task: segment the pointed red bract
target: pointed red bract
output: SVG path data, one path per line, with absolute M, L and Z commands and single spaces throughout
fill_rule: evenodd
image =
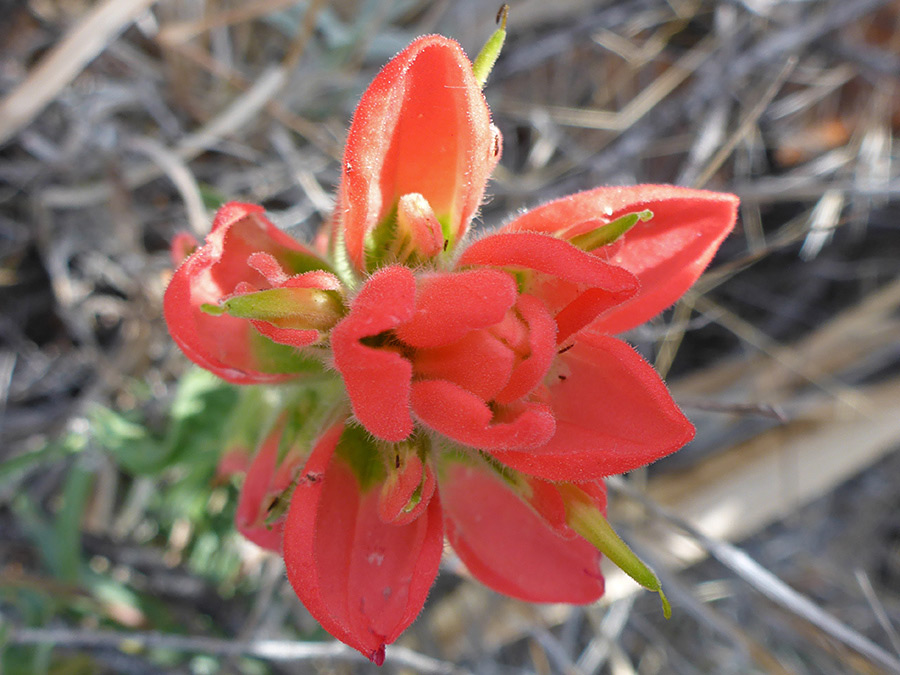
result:
M 338 426 L 331 429 L 317 446 L 304 467 L 288 513 L 284 534 L 284 553 L 288 579 L 306 607 L 321 625 L 332 634 L 377 662 L 383 659 L 385 645 L 393 642 L 418 614 L 436 575 L 443 547 L 441 508 L 437 493 L 433 496 L 427 509 L 411 523 L 400 525 L 383 523 L 378 514 L 380 485 L 362 486 L 353 468 L 335 449 L 341 438 L 342 428 Z
M 523 279 L 523 290 L 540 298 L 556 315 L 557 339 L 561 342 L 587 325 L 603 312 L 633 296 L 638 288 L 638 281 L 629 271 L 612 265 L 560 239 L 544 234 L 528 232 L 501 232 L 476 241 L 463 252 L 457 263 L 459 267 L 478 266 L 490 266 L 530 271 Z
M 532 232 L 555 233 L 565 229 L 567 239 L 626 214 L 648 209 L 654 213 L 652 220 L 638 223 L 625 234 L 608 261 L 636 275 L 640 281 L 640 290 L 635 296 L 605 313 L 595 324 L 597 330 L 612 334 L 623 332 L 643 323 L 671 305 L 693 284 L 708 265 L 722 241 L 732 231 L 737 213 L 738 198 L 732 195 L 665 185 L 640 185 L 625 187 L 604 187 L 568 196 L 543 205 L 518 217 L 503 228 L 501 232 Z
M 490 409 L 483 399 L 452 382 L 441 380 L 423 380 L 413 383 L 411 401 L 413 410 L 420 421 L 428 427 L 462 444 L 483 449 L 509 448 L 523 450 L 543 445 L 553 436 L 555 425 L 553 414 L 547 406 L 539 403 L 525 403 L 513 408 L 499 410 L 499 415 Z
M 295 448 L 291 448 L 279 463 L 278 456 L 279 448 L 285 429 L 285 417 L 281 417 L 277 422 L 259 448 L 248 469 L 241 490 L 235 517 L 236 525 L 241 534 L 261 547 L 274 552 L 280 552 L 284 522 L 283 517 L 271 523 L 267 522 L 270 510 L 275 502 L 290 485 L 304 458 Z
M 435 492 L 436 484 L 434 475 L 429 465 L 424 463 L 416 451 L 412 450 L 401 457 L 399 452 L 396 456 L 396 463 L 388 468 L 388 476 L 381 488 L 378 502 L 379 516 L 383 522 L 398 525 L 404 525 L 418 518 L 428 506 Z
M 599 566 L 600 555 L 594 547 L 579 537 L 563 538 L 541 517 L 498 475 L 487 467 L 449 461 L 441 479 L 441 493 L 448 540 L 473 576 L 494 590 L 523 600 L 535 602 L 563 602 L 581 604 L 594 601 L 602 595 L 604 586 Z
M 423 275 L 420 279 L 416 295 L 416 310 L 410 320 L 398 326 L 396 333 L 402 341 L 412 347 L 433 347 L 450 344 L 462 338 L 472 330 L 490 326 L 502 320 L 508 310 L 515 302 L 517 294 L 515 284 L 509 275 L 493 270 L 482 269 L 452 274 Z
M 683 446 L 693 438 L 694 428 L 677 407 L 656 371 L 628 345 L 615 338 L 598 334 L 589 329 L 578 334 L 572 347 L 560 356 L 561 365 L 555 366 L 550 375 L 549 400 L 556 422 L 556 432 L 549 442 L 528 452 L 514 451 L 496 451 L 491 454 L 500 461 L 518 470 L 552 481 L 590 481 L 614 474 L 624 473 L 653 462 Z
M 309 362 L 289 347 L 276 344 L 258 333 L 249 321 L 226 315 L 211 315 L 202 309 L 203 304 L 216 305 L 241 287 L 269 288 L 268 280 L 248 263 L 250 255 L 266 252 L 293 274 L 315 269 L 326 268 L 327 264 L 306 248 L 280 231 L 263 216 L 261 207 L 248 204 L 230 203 L 219 209 L 205 244 L 189 257 L 176 271 L 165 293 L 164 314 L 170 333 L 183 352 L 194 362 L 230 382 L 244 384 L 284 381 L 309 368 Z
M 367 270 L 366 255 L 367 238 L 389 217 L 404 194 L 419 193 L 427 200 L 444 229 L 444 235 L 452 245 L 461 239 L 473 214 L 480 204 L 488 177 L 499 155 L 499 140 L 492 131 L 489 111 L 468 59 L 455 41 L 436 35 L 419 38 L 385 66 L 362 96 L 351 125 L 344 156 L 342 181 L 339 189 L 336 227 L 340 228 L 351 261 L 357 269 Z
M 415 307 L 415 277 L 408 268 L 393 266 L 381 270 L 370 279 L 353 302 L 350 314 L 332 330 L 331 341 L 336 366 L 343 377 L 356 418 L 372 433 L 384 440 L 400 441 L 412 434 L 413 424 L 409 409 L 410 384 L 412 376 L 412 364 L 393 350 L 363 344 L 362 339 L 372 338 L 397 327 L 412 318 Z

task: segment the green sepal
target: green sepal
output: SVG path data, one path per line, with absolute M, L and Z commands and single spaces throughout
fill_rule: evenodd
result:
M 334 268 L 334 273 L 341 281 L 346 288 L 353 290 L 359 281 L 357 274 L 351 263 L 346 246 L 343 228 L 336 221 L 332 226 L 332 235 L 329 247 Z
M 268 373 L 295 374 L 318 374 L 324 372 L 325 368 L 321 360 L 311 356 L 312 349 L 299 350 L 289 345 L 278 344 L 252 329 L 249 335 L 249 349 L 260 372 Z
M 226 419 L 225 424 L 224 437 L 228 447 L 242 446 L 249 450 L 255 448 L 265 428 L 265 421 L 271 417 L 276 400 L 276 396 L 270 388 L 257 385 L 248 385 L 237 388 L 237 400 Z
M 479 86 L 483 88 L 499 56 L 506 38 L 506 25 L 510 6 L 503 4 L 497 15 L 497 21 L 500 25 L 489 38 L 477 56 L 473 64 L 473 72 Z
M 335 450 L 335 455 L 339 457 L 351 468 L 359 483 L 361 492 L 367 492 L 384 481 L 387 475 L 378 443 L 363 427 L 348 424 L 345 428 Z
M 234 317 L 270 322 L 281 327 L 302 330 L 328 330 L 341 319 L 345 311 L 341 295 L 336 291 L 324 290 L 316 288 L 302 288 L 286 287 L 265 290 L 237 295 L 226 300 L 221 306 L 223 311 Z
M 582 250 L 589 252 L 608 244 L 612 243 L 621 237 L 639 222 L 646 222 L 653 218 L 654 214 L 649 210 L 626 214 L 609 223 L 575 236 L 569 240 L 571 244 Z
M 312 252 L 304 250 L 300 251 L 292 250 L 287 250 L 280 253 L 277 257 L 278 261 L 287 273 L 291 275 L 297 275 L 312 271 L 325 271 L 330 273 L 334 272 L 330 263 Z
M 291 499 L 298 483 L 299 475 L 291 484 L 288 488 L 274 498 L 267 510 L 264 522 L 266 526 L 270 529 L 280 520 L 285 516 L 290 505 Z
M 671 618 L 671 606 L 662 589 L 659 579 L 647 564 L 643 562 L 617 534 L 603 514 L 583 491 L 573 484 L 560 484 L 559 489 L 565 503 L 567 522 L 572 529 L 594 546 L 604 555 L 644 588 L 659 594 L 665 618 Z
M 381 220 L 366 234 L 364 242 L 364 256 L 366 271 L 371 272 L 390 263 L 394 262 L 392 252 L 397 247 L 398 213 L 398 206 L 395 202 Z
M 290 450 L 295 447 L 303 447 L 310 451 L 317 437 L 340 416 L 344 406 L 344 391 L 343 382 L 337 374 L 325 372 L 322 377 L 295 385 L 294 390 L 286 395 L 282 408 L 288 415 L 280 441 L 277 456 L 277 463 L 279 466 Z

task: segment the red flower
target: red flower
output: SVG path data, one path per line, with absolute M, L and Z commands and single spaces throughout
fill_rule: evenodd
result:
M 320 335 L 309 330 L 294 330 L 291 325 L 279 326 L 278 317 L 261 313 L 262 320 L 249 321 L 238 311 L 230 314 L 218 305 L 236 299 L 241 310 L 254 303 L 266 305 L 267 298 L 258 291 L 286 290 L 293 285 L 301 298 L 273 298 L 284 312 L 298 306 L 302 314 L 303 302 L 314 288 L 322 294 L 335 293 L 340 284 L 328 271 L 329 265 L 307 248 L 279 230 L 263 216 L 261 207 L 249 204 L 231 203 L 219 209 L 205 244 L 188 257 L 177 269 L 166 291 L 164 302 L 165 317 L 170 333 L 183 352 L 194 362 L 228 381 L 243 384 L 284 381 L 315 367 L 315 363 L 297 351 L 294 347 L 315 342 Z M 285 334 L 296 336 L 292 341 Z
M 284 435 L 287 415 L 283 414 L 262 443 L 246 472 L 239 499 L 235 518 L 237 529 L 247 538 L 263 548 L 276 552 L 281 552 L 283 524 L 283 518 L 275 518 L 269 523 L 270 514 L 277 508 L 277 500 L 291 484 L 306 458 L 304 450 L 292 447 L 279 461 L 279 449 Z
M 274 228 L 254 206 L 231 204 L 221 210 L 206 243 L 179 267 L 165 297 L 166 318 L 174 338 L 192 360 L 234 383 L 277 382 L 294 377 L 311 402 L 301 416 L 305 430 L 288 454 L 279 425 L 262 445 L 247 474 L 239 506 L 238 525 L 249 537 L 277 551 L 280 539 L 290 582 L 309 610 L 329 632 L 380 664 L 388 645 L 414 620 L 436 574 L 445 535 L 473 576 L 496 590 L 528 601 L 590 603 L 603 593 L 598 548 L 654 591 L 660 584 L 607 526 L 603 477 L 643 466 L 679 449 L 693 437 L 693 428 L 672 400 L 659 376 L 629 345 L 612 336 L 637 326 L 675 302 L 700 275 L 735 222 L 736 197 L 668 186 L 599 188 L 545 204 L 467 246 L 463 240 L 500 152 L 500 139 L 468 60 L 456 42 L 432 35 L 417 40 L 387 65 L 363 96 L 350 128 L 327 262 Z M 291 500 L 286 519 L 271 510 L 276 499 Z

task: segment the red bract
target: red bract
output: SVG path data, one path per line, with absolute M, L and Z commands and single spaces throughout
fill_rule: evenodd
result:
M 279 553 L 282 548 L 282 534 L 286 509 L 279 504 L 279 500 L 292 484 L 304 463 L 308 449 L 293 442 L 294 438 L 286 437 L 287 414 L 282 414 L 261 444 L 246 472 L 239 499 L 235 519 L 236 525 L 241 534 L 261 547 Z
M 451 246 L 462 238 L 483 196 L 486 182 L 500 155 L 499 131 L 491 127 L 488 107 L 472 72 L 471 63 L 457 43 L 439 35 L 417 39 L 383 68 L 364 94 L 355 113 L 347 139 L 337 205 L 340 229 L 351 263 L 359 270 L 372 269 L 384 256 L 393 234 L 398 204 L 404 195 L 421 195 L 441 225 L 443 237 Z
M 184 260 L 175 273 L 166 291 L 164 302 L 165 317 L 170 333 L 183 352 L 194 362 L 230 382 L 245 384 L 284 381 L 310 368 L 310 361 L 291 347 L 274 342 L 266 337 L 246 319 L 224 313 L 212 314 L 209 309 L 232 297 L 275 287 L 266 273 L 276 268 L 282 282 L 288 282 L 289 274 L 298 275 L 315 270 L 327 270 L 329 265 L 304 246 L 279 230 L 263 216 L 261 207 L 249 204 L 229 203 L 219 210 L 205 244 Z
M 305 400 L 282 405 L 306 426 L 288 453 L 279 425 L 261 445 L 245 481 L 237 515 L 240 530 L 265 547 L 283 550 L 289 580 L 305 605 L 329 632 L 380 664 L 385 648 L 416 618 L 436 573 L 445 535 L 473 576 L 496 590 L 529 601 L 590 603 L 603 593 L 599 548 L 651 590 L 660 590 L 655 576 L 619 541 L 606 522 L 604 477 L 646 465 L 684 446 L 695 432 L 651 366 L 615 334 L 633 328 L 676 302 L 707 266 L 735 221 L 737 201 L 734 196 L 667 186 L 600 188 L 547 203 L 473 243 L 462 242 L 500 152 L 500 141 L 468 59 L 454 41 L 432 35 L 417 40 L 387 65 L 363 96 L 349 133 L 327 261 L 280 232 L 252 205 L 230 204 L 221 210 L 206 242 L 179 267 L 165 296 L 166 319 L 175 340 L 194 362 L 235 383 L 295 381 Z M 285 519 L 274 505 L 291 503 Z

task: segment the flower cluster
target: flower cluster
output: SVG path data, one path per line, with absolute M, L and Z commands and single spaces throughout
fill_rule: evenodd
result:
M 228 470 L 247 469 L 236 519 L 240 530 L 259 545 L 282 553 L 295 592 L 323 627 L 376 662 L 419 612 L 438 570 L 445 538 L 473 576 L 499 592 L 530 601 L 588 603 L 602 595 L 601 550 L 654 591 L 660 584 L 607 527 L 603 477 L 645 466 L 690 441 L 694 431 L 651 366 L 615 334 L 632 329 L 675 302 L 700 275 L 735 222 L 734 196 L 667 186 L 604 187 L 562 198 L 519 216 L 493 233 L 468 241 L 466 236 L 502 147 L 470 60 L 453 40 L 430 36 L 418 39 L 387 64 L 364 94 L 350 126 L 337 202 L 326 245 L 307 247 L 275 228 L 257 206 L 232 202 L 219 211 L 204 245 L 178 240 L 179 265 L 165 296 L 165 315 L 172 337 L 191 360 L 233 384 L 280 384 L 268 419 L 259 414 L 260 441 L 254 457 L 228 454 Z

